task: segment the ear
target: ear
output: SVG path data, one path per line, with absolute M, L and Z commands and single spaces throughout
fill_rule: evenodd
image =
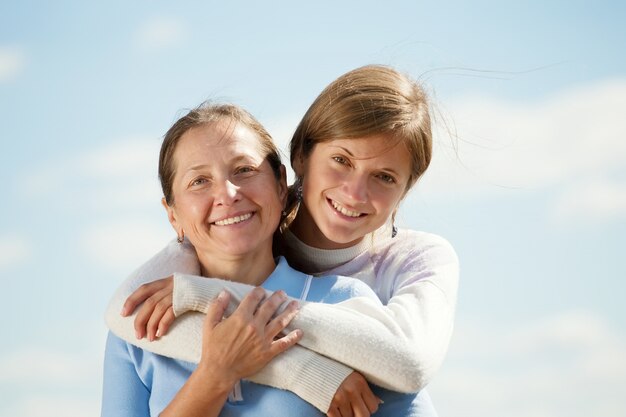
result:
M 175 209 L 173 206 L 169 206 L 165 198 L 162 198 L 161 202 L 167 213 L 168 219 L 173 228 L 178 236 L 182 236 L 181 235 L 182 226 L 179 225 Z
M 287 202 L 288 191 L 288 187 L 286 177 L 286 170 L 285 165 L 281 164 L 280 169 L 280 178 L 279 181 L 278 179 L 279 195 L 283 206 L 284 208 Z

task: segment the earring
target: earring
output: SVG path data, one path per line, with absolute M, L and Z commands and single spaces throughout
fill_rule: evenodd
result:
M 181 244 L 184 242 L 184 232 L 185 231 L 181 230 L 182 236 L 180 235 L 177 236 L 177 241 L 180 245 Z
M 303 189 L 302 182 L 302 178 L 300 177 L 298 177 L 296 181 L 296 198 L 299 203 L 302 201 Z

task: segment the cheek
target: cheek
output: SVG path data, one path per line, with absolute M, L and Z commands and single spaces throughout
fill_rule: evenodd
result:
M 380 213 L 383 213 L 387 216 L 391 214 L 398 206 L 402 196 L 402 192 L 395 190 L 381 190 L 376 193 L 376 197 L 375 199 L 377 208 Z
M 202 221 L 208 217 L 210 210 L 211 204 L 208 203 L 206 199 L 192 198 L 186 198 L 182 201 L 180 201 L 179 207 L 183 209 L 178 211 L 179 212 L 183 222 L 188 224 L 191 223 L 196 223 Z

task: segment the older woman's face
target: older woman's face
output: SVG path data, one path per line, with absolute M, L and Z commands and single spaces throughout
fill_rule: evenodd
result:
M 174 154 L 175 177 L 173 183 L 174 205 L 167 208 L 170 221 L 177 232 L 182 230 L 197 250 L 217 256 L 223 255 L 230 256 L 245 255 L 260 250 L 271 250 L 273 234 L 279 223 L 287 188 L 284 176 L 279 181 L 261 151 L 259 136 L 247 127 L 228 120 L 224 120 L 189 130 L 181 137 Z

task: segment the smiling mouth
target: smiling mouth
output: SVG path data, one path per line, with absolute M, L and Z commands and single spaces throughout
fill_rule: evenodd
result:
M 336 211 L 345 216 L 353 218 L 357 218 L 366 215 L 365 213 L 362 213 L 350 210 L 344 207 L 340 204 L 333 200 L 329 199 L 330 202 L 332 206 Z
M 248 213 L 242 215 L 224 219 L 215 222 L 212 224 L 219 226 L 233 225 L 234 224 L 240 223 L 249 219 L 252 217 L 253 213 Z

